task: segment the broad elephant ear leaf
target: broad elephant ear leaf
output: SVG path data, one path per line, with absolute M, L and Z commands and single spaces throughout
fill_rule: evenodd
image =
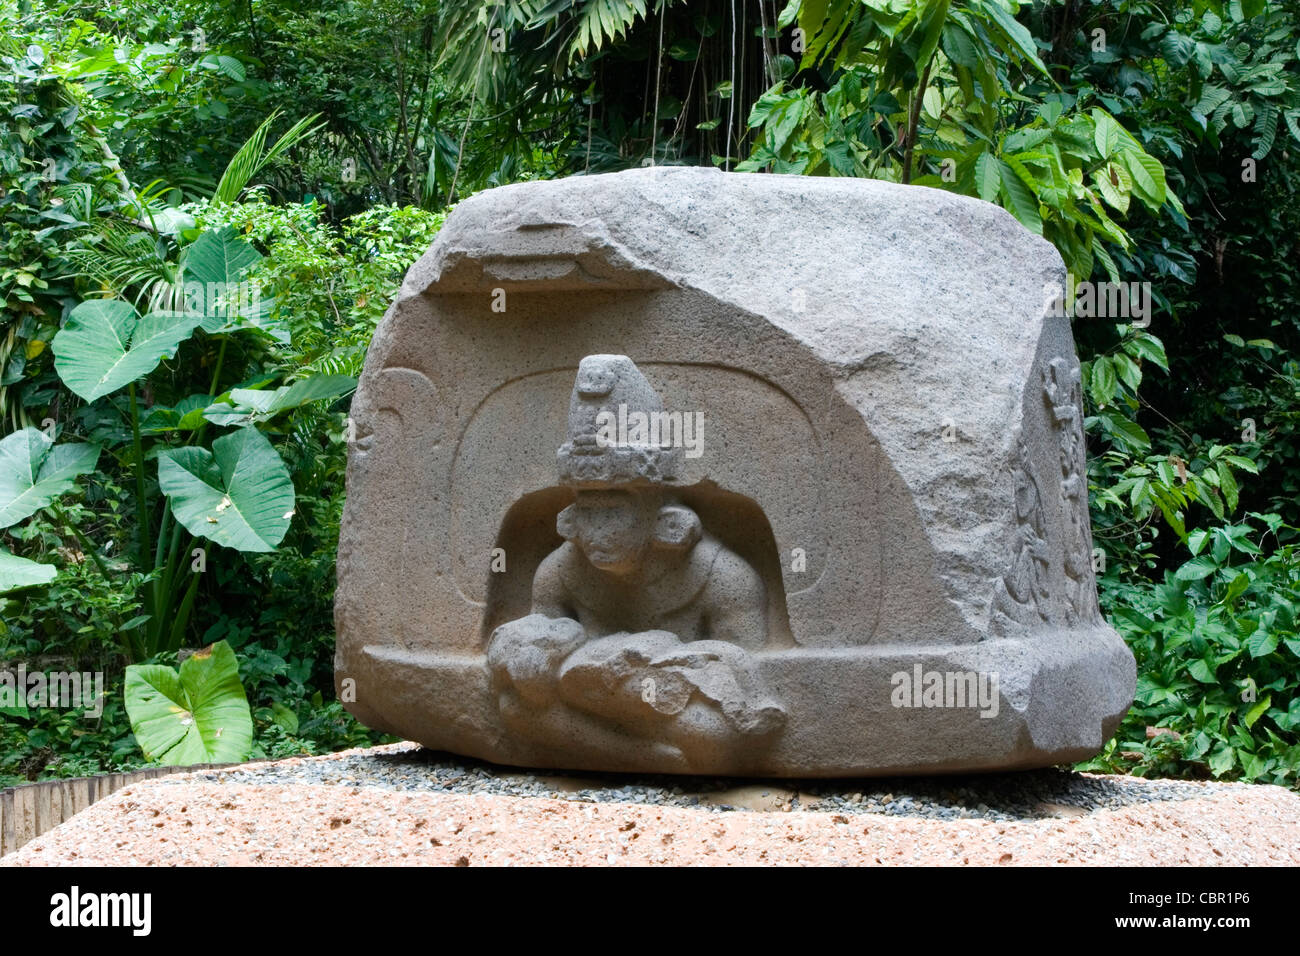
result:
M 288 386 L 276 389 L 273 400 L 265 411 L 270 416 L 311 403 L 324 400 L 333 400 L 354 390 L 358 381 L 351 376 L 323 374 L 301 379 Z
M 148 415 L 141 423 L 141 431 L 145 434 L 158 434 L 175 431 L 193 431 L 204 424 L 203 411 L 211 402 L 211 396 L 199 393 L 180 400 L 172 407 L 157 405 L 153 406 Z
M 205 410 L 205 417 L 214 424 L 225 425 L 237 424 L 242 426 L 269 419 L 282 413 L 317 401 L 334 400 L 355 390 L 358 381 L 351 376 L 326 374 L 313 376 L 273 390 L 245 389 L 232 389 L 229 398 L 235 404 L 215 403 Z
M 253 724 L 245 692 L 239 680 L 237 658 L 228 644 L 223 640 L 190 656 L 178 669 L 160 665 L 130 665 L 126 670 L 125 702 L 134 735 L 147 758 L 172 766 L 241 761 L 247 756 L 253 741 Z
M 0 441 L 0 528 L 6 528 L 33 514 L 72 488 L 75 477 L 94 470 L 100 451 L 98 446 L 85 443 L 70 443 L 57 445 L 40 429 L 29 427 L 12 433 Z
M 252 245 L 241 238 L 233 227 L 227 226 L 218 229 L 206 231 L 187 247 L 184 269 L 185 279 L 204 283 L 225 284 L 238 283 L 248 269 L 263 258 Z
M 0 549 L 0 594 L 28 587 L 44 584 L 54 579 L 58 570 L 53 566 L 40 563 L 19 557 Z
M 247 271 L 264 258 L 253 246 L 241 238 L 232 227 L 227 226 L 219 229 L 206 231 L 186 249 L 184 263 L 184 278 L 187 288 L 193 288 L 193 295 L 187 295 L 187 302 L 197 305 L 201 327 L 211 335 L 250 327 L 259 329 L 282 343 L 290 341 L 288 330 L 270 321 L 273 299 L 250 295 L 257 288 L 251 284 L 243 286 Z
M 56 369 L 63 382 L 74 392 L 88 402 L 113 392 L 152 372 L 164 358 L 172 358 L 181 342 L 188 338 L 199 324 L 201 316 L 182 312 L 153 312 L 141 319 L 131 304 L 116 300 L 91 300 L 80 304 L 70 313 L 67 323 L 52 340 Z
M 159 487 L 170 499 L 174 516 L 191 533 L 241 551 L 266 552 L 274 550 L 287 532 L 294 505 L 294 489 L 287 467 L 265 436 L 254 429 L 242 429 L 213 441 L 212 451 L 192 446 L 166 451 L 159 455 Z

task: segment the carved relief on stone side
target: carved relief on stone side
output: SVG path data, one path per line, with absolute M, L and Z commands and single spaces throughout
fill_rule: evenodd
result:
M 1033 471 L 1032 463 L 1026 443 L 1022 439 L 1017 442 L 1017 456 L 1014 477 L 1015 514 L 1016 522 L 1014 553 L 1011 567 L 996 584 L 993 605 L 995 616 L 1026 626 L 1049 620 L 1049 556 L 1045 513 L 1042 489 Z
M 1066 580 L 1066 621 L 1071 624 L 1101 619 L 1091 567 L 1092 545 L 1088 507 L 1086 460 L 1083 440 L 1081 371 L 1079 365 L 1059 357 L 1049 362 L 1043 371 L 1044 395 L 1050 407 L 1053 426 L 1058 438 L 1062 508 L 1064 523 L 1063 561 Z

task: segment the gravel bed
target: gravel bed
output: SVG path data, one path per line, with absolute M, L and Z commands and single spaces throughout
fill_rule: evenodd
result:
M 718 813 L 741 811 L 812 811 L 950 820 L 1007 821 L 1084 816 L 1095 810 L 1116 809 L 1160 801 L 1179 801 L 1250 788 L 1243 784 L 1193 782 L 1085 774 L 1054 768 L 998 774 L 833 780 L 779 781 L 730 778 L 521 771 L 403 743 L 318 757 L 292 759 L 162 778 L 158 783 L 297 784 L 376 788 L 388 791 L 531 797 L 591 803 L 622 803 L 700 809 Z

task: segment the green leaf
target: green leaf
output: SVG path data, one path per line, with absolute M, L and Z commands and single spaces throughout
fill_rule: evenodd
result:
M 1124 352 L 1117 352 L 1111 356 L 1117 376 L 1132 392 L 1136 393 L 1141 384 L 1142 372 L 1138 365 Z
M 1129 210 L 1132 187 L 1132 178 L 1124 167 L 1115 163 L 1109 163 L 1093 174 L 1093 182 L 1108 205 L 1125 215 Z
M 1000 171 L 998 161 L 991 153 L 983 152 L 976 158 L 975 171 L 977 187 L 980 198 L 991 203 L 996 200 L 1000 184 Z
M 1254 631 L 1247 640 L 1247 647 L 1252 658 L 1262 657 L 1272 653 L 1278 647 L 1279 637 L 1274 628 L 1261 626 Z
M 1227 509 L 1230 512 L 1236 509 L 1238 502 L 1239 488 L 1231 470 L 1223 461 L 1219 461 L 1216 468 L 1219 479 L 1219 487 L 1224 496 Z
M 1005 160 L 999 160 L 1000 177 L 1007 208 L 1021 224 L 1038 234 L 1042 235 L 1042 222 L 1037 198 L 1012 166 Z
M 214 332 L 225 325 L 229 316 L 226 310 L 216 308 L 216 300 L 229 286 L 238 284 L 249 269 L 263 258 L 250 244 L 241 238 L 233 227 L 228 226 L 206 231 L 185 250 L 184 267 L 184 279 L 186 283 L 198 283 L 202 296 L 197 298 L 202 304 L 202 325 L 206 332 Z
M 1118 147 L 1121 141 L 1121 131 L 1117 122 L 1110 116 L 1102 110 L 1094 109 L 1091 114 L 1094 121 L 1094 144 L 1099 156 L 1104 159 L 1110 157 Z
M 296 734 L 299 728 L 299 721 L 295 712 L 281 703 L 275 701 L 271 707 L 273 715 L 273 722 L 291 735 Z
M 9 527 L 47 506 L 59 496 L 73 488 L 75 477 L 95 470 L 100 450 L 98 446 L 85 443 L 68 443 L 55 446 L 51 439 L 40 429 L 29 427 L 12 433 L 0 441 L 0 528 Z
M 337 398 L 352 391 L 356 386 L 356 380 L 350 376 L 340 375 L 316 375 L 271 391 L 252 389 L 232 389 L 230 395 L 237 407 L 244 406 L 267 418 L 312 402 Z
M 1000 5 L 999 0 L 972 4 L 972 8 L 997 25 L 1010 42 L 1012 48 L 1046 77 L 1048 72 L 1040 59 L 1031 33 Z
M 345 375 L 317 375 L 299 380 L 286 388 L 276 390 L 276 399 L 271 403 L 270 412 L 275 413 L 300 407 L 313 402 L 325 400 L 333 400 L 354 390 L 357 384 L 356 379 Z
M 1212 115 L 1216 109 L 1231 97 L 1231 91 L 1223 87 L 1207 84 L 1204 88 L 1200 99 L 1193 108 L 1194 112 L 1206 117 Z
M 252 424 L 252 416 L 256 410 L 246 406 L 235 407 L 227 402 L 218 402 L 206 407 L 203 411 L 203 416 L 205 420 L 221 427 L 238 426 L 244 426 Z
M 239 60 L 227 55 L 218 55 L 217 58 L 218 65 L 221 72 L 236 82 L 243 82 L 246 78 L 246 71 L 243 65 Z
M 173 357 L 181 341 L 190 337 L 201 317 L 178 312 L 155 312 L 141 319 L 130 304 L 116 300 L 91 300 L 80 304 L 70 313 L 67 323 L 52 340 L 56 370 L 65 384 L 87 403 L 115 391 L 152 372 L 164 358 Z
M 805 103 L 803 95 L 797 91 L 774 96 L 769 115 L 765 124 L 765 130 L 770 148 L 779 154 L 797 127 L 802 117 Z M 765 94 L 765 98 L 772 94 Z
M 47 583 L 55 578 L 57 570 L 54 566 L 43 564 L 13 555 L 7 551 L 0 549 L 0 594 Z
M 1104 429 L 1110 434 L 1131 448 L 1138 451 L 1144 451 L 1150 448 L 1150 439 L 1144 429 L 1134 421 L 1117 414 L 1103 413 L 1099 417 Z
M 1114 366 L 1109 356 L 1102 355 L 1093 361 L 1091 369 L 1089 389 L 1094 401 L 1100 408 L 1109 404 L 1114 396 L 1116 388 L 1116 378 Z
M 173 407 L 155 405 L 141 423 L 141 432 L 148 434 L 156 434 L 174 431 L 192 431 L 200 427 L 204 423 L 203 412 L 212 400 L 208 394 L 197 393 L 181 400 Z
M 1231 771 L 1235 763 L 1236 752 L 1229 745 L 1221 744 L 1219 748 L 1210 756 L 1208 764 L 1212 772 L 1216 777 L 1221 776 Z
M 1230 604 L 1248 588 L 1250 584 L 1250 579 L 1248 575 L 1244 573 L 1239 573 L 1231 582 L 1219 602 L 1226 605 Z
M 235 202 L 250 180 L 265 166 L 290 149 L 297 143 L 322 128 L 324 124 L 311 125 L 321 114 L 316 114 L 299 120 L 269 148 L 265 145 L 270 129 L 281 113 L 277 110 L 271 113 L 237 151 L 225 169 L 212 197 L 212 201 L 217 204 Z
M 1204 502 L 1211 510 L 1215 517 L 1221 520 L 1225 518 L 1224 508 L 1222 498 L 1215 488 L 1207 482 L 1203 484 L 1198 484 L 1196 489 L 1200 500 Z M 1203 473 L 1201 477 L 1216 474 L 1208 471 Z
M 173 766 L 241 761 L 249 754 L 253 738 L 253 724 L 246 696 L 238 676 L 238 663 L 233 649 L 223 640 L 188 657 L 177 670 L 163 665 L 131 665 L 126 668 L 125 704 L 134 735 L 147 759 Z
M 186 249 L 185 276 L 202 283 L 230 283 L 239 281 L 248 268 L 260 261 L 262 257 L 250 244 L 241 238 L 233 227 L 226 226 L 219 229 L 206 231 Z
M 1218 564 L 1213 557 L 1207 555 L 1195 558 L 1185 564 L 1175 572 L 1176 579 L 1183 581 L 1201 580 L 1217 570 Z
M 827 143 L 824 152 L 827 161 L 834 170 L 844 176 L 853 176 L 857 174 L 858 168 L 858 163 L 850 143 L 846 141 L 840 140 Z
M 1217 682 L 1212 669 L 1206 660 L 1198 659 L 1191 662 L 1188 669 L 1188 673 L 1199 683 L 1213 684 Z
M 1136 148 L 1128 148 L 1120 151 L 1119 158 L 1132 177 L 1135 192 L 1153 209 L 1164 204 L 1167 194 L 1165 171 L 1159 160 Z
M 1174 486 L 1176 479 L 1172 465 L 1167 458 L 1159 458 L 1156 462 L 1156 469 L 1160 479 L 1165 485 L 1170 487 Z M 1197 535 L 1201 535 L 1202 542 L 1207 532 L 1202 530 L 1195 532 L 1189 537 L 1189 541 Z M 1198 551 L 1199 546 L 1191 548 L 1194 556 Z
M 294 505 L 294 488 L 285 464 L 268 440 L 255 429 L 242 429 L 213 441 L 212 451 L 192 446 L 164 451 L 159 457 L 159 488 L 170 499 L 174 516 L 191 533 L 241 551 L 272 552 L 287 532 Z
M 1162 342 L 1157 338 L 1149 333 L 1144 332 L 1135 336 L 1130 342 L 1135 352 L 1141 357 L 1148 359 L 1164 370 L 1168 372 L 1168 362 Z

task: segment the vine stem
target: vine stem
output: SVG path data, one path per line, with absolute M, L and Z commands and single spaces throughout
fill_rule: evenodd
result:
M 210 399 L 216 395 L 223 366 L 229 337 L 223 334 L 212 381 L 209 392 Z
M 149 538 L 148 511 L 145 487 L 144 458 L 139 423 L 139 412 L 135 385 L 133 381 L 128 387 L 132 429 L 133 452 L 135 461 L 137 503 L 137 519 L 139 526 L 139 543 L 138 558 L 141 572 L 145 573 L 149 566 Z
M 912 176 L 913 151 L 918 131 L 919 119 L 925 93 L 929 80 L 933 59 L 926 64 L 922 73 L 912 106 L 909 118 L 903 161 L 902 184 L 910 184 Z

